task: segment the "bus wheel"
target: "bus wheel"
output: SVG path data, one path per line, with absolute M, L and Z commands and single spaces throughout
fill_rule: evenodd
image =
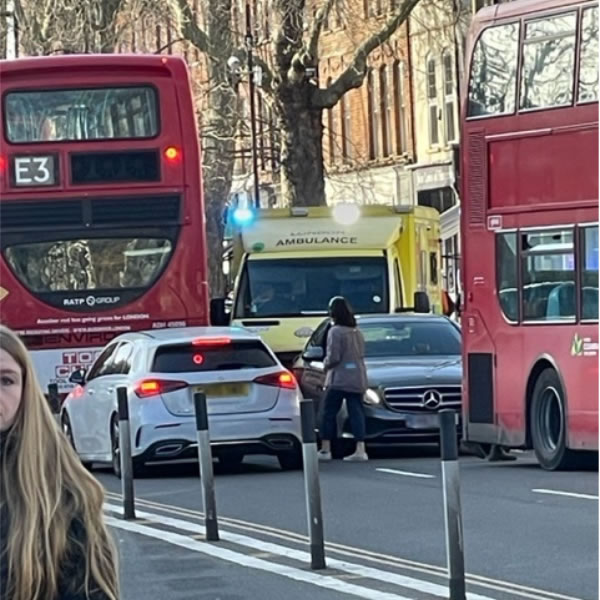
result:
M 575 466 L 575 452 L 566 448 L 566 406 L 563 389 L 559 378 L 555 370 L 548 368 L 541 373 L 536 382 L 533 393 L 531 408 L 531 433 L 534 450 L 538 461 L 545 470 L 564 470 Z

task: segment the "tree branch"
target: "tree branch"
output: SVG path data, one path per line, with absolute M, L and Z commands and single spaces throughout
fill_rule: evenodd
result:
M 323 26 L 329 17 L 331 10 L 336 0 L 327 0 L 317 11 L 310 33 L 308 47 L 308 51 L 313 61 L 317 59 L 318 51 L 318 45 Z
M 397 13 L 392 17 L 376 32 L 367 39 L 358 47 L 350 64 L 327 88 L 314 88 L 310 102 L 314 108 L 328 109 L 333 107 L 347 91 L 361 86 L 367 73 L 367 61 L 370 54 L 388 40 L 408 18 L 414 7 L 418 4 L 419 0 L 405 0 Z
M 208 37 L 204 31 L 198 26 L 194 15 L 187 0 L 176 0 L 183 16 L 183 21 L 181 26 L 182 30 L 182 36 L 196 47 L 200 52 L 208 53 L 209 49 L 209 42 Z

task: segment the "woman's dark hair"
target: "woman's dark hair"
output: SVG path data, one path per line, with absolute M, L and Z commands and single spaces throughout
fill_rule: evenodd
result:
M 336 296 L 330 300 L 329 307 L 329 312 L 335 324 L 354 328 L 357 324 L 351 306 L 345 298 L 340 296 Z

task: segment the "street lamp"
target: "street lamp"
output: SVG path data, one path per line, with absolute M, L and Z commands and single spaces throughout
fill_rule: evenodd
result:
M 253 188 L 253 198 L 255 208 L 260 208 L 260 186 L 259 181 L 256 121 L 255 86 L 260 85 L 261 75 L 260 67 L 255 67 L 253 54 L 254 40 L 252 29 L 252 17 L 250 4 L 246 2 L 246 27 L 245 42 L 247 61 L 246 65 L 249 87 L 250 113 L 251 140 L 252 148 Z M 227 62 L 228 67 L 233 77 L 240 77 L 241 73 L 241 67 L 239 59 L 232 55 Z

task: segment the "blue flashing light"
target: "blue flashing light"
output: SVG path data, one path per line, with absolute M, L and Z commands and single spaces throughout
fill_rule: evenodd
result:
M 244 226 L 250 224 L 254 219 L 254 213 L 251 209 L 243 207 L 239 207 L 234 210 L 232 217 L 235 224 L 239 226 Z

